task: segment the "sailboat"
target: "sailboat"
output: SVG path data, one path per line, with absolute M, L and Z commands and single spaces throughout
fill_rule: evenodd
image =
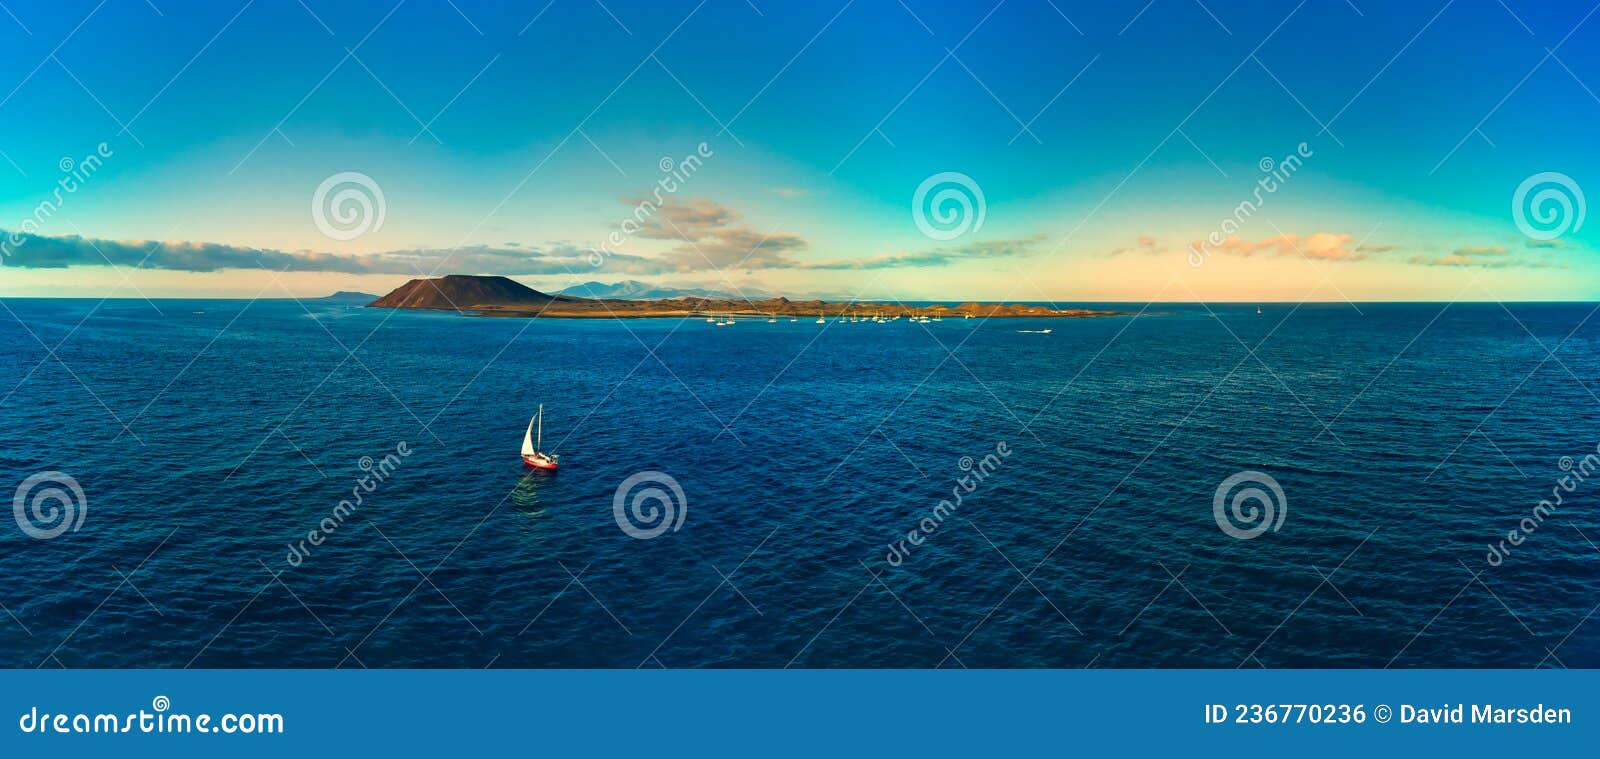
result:
M 547 470 L 556 470 L 558 466 L 558 455 L 544 453 L 540 449 L 542 445 L 542 404 L 540 404 L 537 415 L 530 420 L 521 449 L 521 457 L 525 464 L 535 468 Z M 537 437 L 534 436 L 537 427 Z

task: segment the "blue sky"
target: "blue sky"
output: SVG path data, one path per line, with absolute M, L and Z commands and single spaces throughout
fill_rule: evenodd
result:
M 1578 189 L 1600 186 L 1593 125 L 1600 122 L 1600 21 L 1589 3 L 1356 1 L 1083 3 L 1042 0 L 964 3 L 923 0 L 489 3 L 458 1 L 7 2 L 0 29 L 0 231 L 37 221 L 0 271 L 0 295 L 253 295 L 262 288 L 259 270 L 215 267 L 217 260 L 268 262 L 292 293 L 387 289 L 414 275 L 437 273 L 507 273 L 541 289 L 628 277 L 668 283 L 868 297 L 1098 300 L 1589 299 L 1600 297 L 1593 258 L 1597 222 L 1533 241 L 1516 226 L 1511 196 L 1527 176 L 1558 171 Z M 325 235 L 310 210 L 316 187 L 337 172 L 364 173 L 383 192 L 383 225 L 349 240 Z M 983 225 L 951 239 L 930 238 L 913 223 L 912 194 L 929 175 L 963 173 L 983 192 Z M 703 164 L 597 269 L 583 255 L 620 227 L 661 177 L 660 160 L 693 155 L 705 143 Z M 1305 145 L 1305 163 L 1195 267 L 1185 254 L 1252 196 L 1264 156 L 1280 161 Z M 41 221 L 37 204 L 54 199 L 64 156 L 80 163 L 104 142 L 109 157 Z

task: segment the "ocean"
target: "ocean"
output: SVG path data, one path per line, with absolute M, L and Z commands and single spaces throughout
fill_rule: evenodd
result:
M 1594 304 L 1153 304 L 1137 317 L 872 323 L 530 320 L 371 310 L 327 302 L 5 299 L 0 331 L 0 486 L 18 489 L 13 523 L 0 527 L 0 665 L 11 667 L 671 667 L 1269 667 L 1600 667 L 1600 477 L 1589 479 L 1600 438 L 1600 325 Z M 525 469 L 517 449 L 537 407 L 544 405 L 543 448 L 561 456 L 556 473 Z

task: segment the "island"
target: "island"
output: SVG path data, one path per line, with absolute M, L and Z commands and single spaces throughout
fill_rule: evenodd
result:
M 379 297 L 371 294 L 352 291 L 339 291 L 325 297 L 310 299 L 316 302 L 362 305 L 369 304 Z
M 968 302 L 957 305 L 910 305 L 872 301 L 837 302 L 817 299 L 794 301 L 784 297 L 760 298 L 716 298 L 692 296 L 662 299 L 630 299 L 588 298 L 540 292 L 503 276 L 451 275 L 436 278 L 414 279 L 367 305 L 371 308 L 412 309 L 451 311 L 478 316 L 574 318 L 726 317 L 882 317 L 1074 318 L 1127 315 L 1123 312 L 1073 308 L 1054 308 L 1036 305 Z

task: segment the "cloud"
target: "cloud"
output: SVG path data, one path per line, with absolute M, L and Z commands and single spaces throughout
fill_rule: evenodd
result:
M 704 199 L 681 200 L 674 198 L 669 198 L 655 207 L 654 212 L 642 219 L 636 236 L 647 239 L 698 241 L 730 227 L 742 217 L 738 212 L 726 206 Z M 623 199 L 624 203 L 631 206 L 649 205 L 649 201 L 637 199 Z
M 1525 241 L 1525 247 L 1543 249 L 1563 249 L 1569 247 L 1568 241 L 1559 238 L 1544 240 L 1529 238 Z
M 807 261 L 796 258 L 795 254 L 810 247 L 805 239 L 792 233 L 762 232 L 741 223 L 742 217 L 736 210 L 709 200 L 679 200 L 671 197 L 640 223 L 638 236 L 650 239 L 676 240 L 681 243 L 655 259 L 644 259 L 623 270 L 637 273 L 717 271 L 726 270 L 859 270 L 930 267 L 978 259 L 994 259 L 1022 255 L 1045 236 L 972 243 L 956 247 L 890 253 L 868 257 Z
M 893 268 L 909 268 L 939 266 L 973 260 L 1008 258 L 1023 255 L 1031 251 L 1035 245 L 1046 238 L 1042 235 L 1036 235 L 1032 237 L 972 243 L 961 247 L 885 254 L 868 258 L 807 262 L 799 264 L 797 268 L 816 270 L 859 270 Z
M 661 253 L 646 255 L 608 251 L 600 255 L 601 266 L 593 266 L 597 250 L 565 243 L 534 246 L 508 242 L 497 246 L 479 245 L 455 249 L 413 248 L 366 254 L 337 254 L 309 251 L 288 251 L 204 242 L 93 239 L 79 236 L 48 237 L 0 232 L 0 266 L 57 270 L 77 266 L 111 266 L 193 272 L 260 269 L 270 271 L 422 276 L 437 272 L 514 276 L 546 276 L 579 273 L 606 273 L 638 276 L 672 274 L 766 270 L 862 270 L 933 267 L 975 260 L 991 260 L 1024 255 L 1045 236 L 976 242 L 950 247 L 888 253 L 868 257 L 807 261 L 796 255 L 808 249 L 808 240 L 794 233 L 758 230 L 742 223 L 738 211 L 709 200 L 668 200 L 637 217 L 636 237 L 677 243 Z M 1143 244 L 1154 245 L 1153 238 L 1140 238 Z
M 796 264 L 789 254 L 807 247 L 807 241 L 793 233 L 761 232 L 740 223 L 742 215 L 732 208 L 709 200 L 668 198 L 649 212 L 637 216 L 638 225 L 634 235 L 644 239 L 677 241 L 681 243 L 657 258 L 637 260 L 628 271 L 635 273 L 670 272 L 688 272 L 705 270 L 793 268 Z M 640 208 L 652 207 L 649 203 L 624 198 L 623 203 Z
M 1131 253 L 1153 255 L 1166 252 L 1165 246 L 1160 246 L 1155 237 L 1148 235 L 1141 235 L 1137 237 L 1134 245 L 1116 248 L 1104 253 L 1101 257 L 1117 257 Z
M 1315 233 L 1307 236 L 1286 234 L 1255 241 L 1246 240 L 1238 237 L 1230 237 L 1215 245 L 1201 241 L 1191 243 L 1192 249 L 1204 252 L 1227 254 L 1247 258 L 1262 254 L 1280 257 L 1291 256 L 1302 256 L 1307 259 L 1330 261 L 1357 261 L 1367 259 L 1369 249 L 1351 247 L 1355 239 L 1349 234 Z
M 519 275 L 552 275 L 594 269 L 588 262 L 588 252 L 575 246 L 556 244 L 543 249 L 477 246 L 455 249 L 419 248 L 358 255 L 343 255 L 305 251 L 295 252 L 212 243 L 95 239 L 75 235 L 56 237 L 0 232 L 0 265 L 25 268 L 60 269 L 78 266 L 116 266 L 192 272 L 250 269 L 297 272 L 328 272 L 352 274 L 399 274 L 415 276 L 434 272 L 468 271 L 482 274 Z M 618 254 L 608 258 L 608 269 L 660 265 L 638 256 Z
M 1318 233 L 1309 236 L 1300 241 L 1298 252 L 1311 259 L 1337 261 L 1353 261 L 1367 259 L 1367 254 L 1351 247 L 1355 241 L 1349 234 Z M 1292 240 L 1292 234 L 1283 236 Z
M 1501 245 L 1460 247 L 1446 255 L 1433 257 L 1420 255 L 1411 257 L 1408 262 L 1414 265 L 1440 267 L 1517 268 L 1550 268 L 1553 264 L 1548 257 L 1528 258 L 1512 255 L 1511 251 Z
M 1484 260 L 1474 257 L 1452 254 L 1438 257 L 1414 256 L 1407 261 L 1411 264 L 1422 266 L 1449 267 L 1475 267 L 1496 269 L 1503 268 L 1551 268 L 1551 262 L 1543 259 L 1523 261 L 1511 260 Z
M 770 190 L 773 193 L 784 199 L 795 199 L 804 197 L 810 194 L 808 190 L 799 188 L 785 187 L 777 187 Z
M 763 233 L 744 227 L 713 230 L 697 240 L 687 241 L 664 254 L 662 260 L 673 270 L 684 272 L 713 268 L 719 270 L 737 269 L 742 270 L 795 268 L 799 265 L 791 257 L 789 253 L 806 248 L 807 244 L 803 238 L 789 233 Z

